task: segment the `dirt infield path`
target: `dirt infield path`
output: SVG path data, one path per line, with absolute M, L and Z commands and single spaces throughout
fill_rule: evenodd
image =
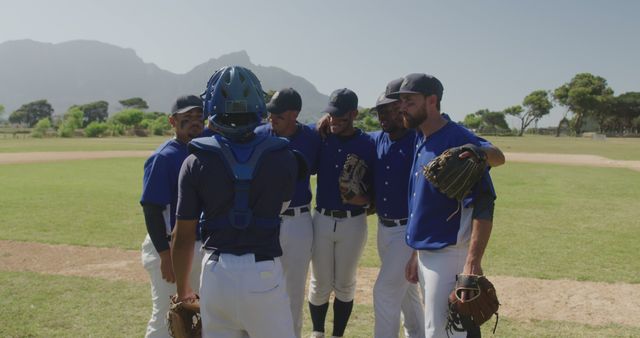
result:
M 148 157 L 153 152 L 149 151 L 66 151 L 64 152 L 36 152 L 14 153 L 0 153 L 0 164 L 32 163 L 57 161 L 76 160 L 115 158 L 142 157 Z
M 100 159 L 111 158 L 146 157 L 153 153 L 150 151 L 69 151 L 65 152 L 37 152 L 15 153 L 0 153 L 0 164 L 32 163 L 71 160 Z M 627 168 L 640 171 L 640 161 L 630 161 L 612 160 L 604 157 L 593 155 L 561 154 L 539 153 L 513 153 L 507 152 L 505 155 L 507 162 L 545 163 L 605 167 L 612 167 Z
M 512 162 L 539 163 L 559 164 L 570 165 L 609 167 L 628 168 L 633 170 L 640 171 L 640 161 L 635 161 L 613 160 L 603 157 L 595 155 L 560 154 L 540 153 L 505 153 L 507 163 Z
M 535 319 L 540 320 L 567 321 L 595 325 L 604 325 L 612 323 L 636 327 L 640 326 L 640 285 L 619 283 L 614 284 L 565 280 L 547 280 L 502 276 L 493 276 L 492 280 L 496 286 L 502 303 L 500 314 L 506 317 L 523 320 Z M 141 265 L 139 251 L 129 250 L 61 245 L 50 245 L 38 243 L 9 241 L 0 241 L 0 271 L 26 271 L 59 275 L 93 277 L 111 280 L 122 280 L 140 283 L 148 283 L 148 275 Z M 371 304 L 371 294 L 377 272 L 376 268 L 361 268 L 358 273 L 357 302 L 364 304 Z

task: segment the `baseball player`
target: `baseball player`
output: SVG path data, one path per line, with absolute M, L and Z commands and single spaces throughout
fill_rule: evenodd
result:
M 258 79 L 250 70 L 237 66 L 218 69 L 208 82 L 204 98 L 205 111 L 218 134 L 214 136 L 194 139 L 189 146 L 191 153 L 184 162 L 180 172 L 177 220 L 172 246 L 173 264 L 176 275 L 178 301 L 195 298 L 186 267 L 190 265 L 193 258 L 192 246 L 195 238 L 194 232 L 201 218 L 203 245 L 206 251 L 203 261 L 200 295 L 203 337 L 227 338 L 236 337 L 295 338 L 288 296 L 285 289 L 281 261 L 282 250 L 279 241 L 280 213 L 287 208 L 294 193 L 299 164 L 285 139 L 268 136 L 256 136 L 254 132 L 266 112 L 262 88 Z
M 310 210 L 310 204 L 312 197 L 310 189 L 310 175 L 305 175 L 304 179 L 298 181 L 289 208 L 281 213 L 282 221 L 280 232 L 280 242 L 283 252 L 281 258 L 287 290 L 290 299 L 290 303 L 296 337 L 301 337 L 304 297 L 313 240 L 313 228 Z M 269 135 L 283 137 L 289 141 L 289 148 L 297 151 L 306 157 L 309 173 L 315 174 L 316 163 L 320 145 L 320 137 L 314 129 L 296 121 L 302 106 L 302 101 L 298 92 L 291 88 L 285 88 L 275 93 L 271 100 L 267 105 L 269 123 L 256 128 L 256 135 Z
M 405 76 L 398 91 L 390 94 L 389 98 L 400 98 L 405 126 L 417 129 L 416 147 L 409 184 L 409 213 L 406 238 L 407 244 L 416 250 L 408 260 L 405 273 L 408 280 L 414 283 L 419 281 L 425 300 L 425 337 L 448 337 L 446 330 L 448 296 L 454 287 L 457 274 L 482 274 L 481 260 L 491 232 L 495 194 L 488 172 L 474 190 L 471 196 L 463 200 L 461 211 L 451 215 L 459 206 L 458 202 L 441 193 L 422 176 L 422 167 L 446 149 L 471 143 L 480 151 L 485 152 L 490 167 L 504 164 L 504 158 L 499 150 L 488 146 L 479 138 L 465 128 L 445 118 L 440 112 L 440 103 L 443 92 L 443 86 L 437 78 L 424 74 L 410 74 Z M 467 336 L 466 332 L 455 332 L 448 335 L 457 337 Z
M 353 122 L 357 114 L 358 98 L 354 92 L 346 88 L 336 90 L 331 94 L 329 104 L 324 112 L 329 113 L 330 133 L 321 143 L 317 177 L 316 211 L 313 217 L 313 228 L 312 273 L 309 290 L 309 305 L 313 328 L 312 337 L 324 337 L 324 324 L 331 292 L 335 293 L 333 308 L 334 314 L 334 323 L 332 336 L 339 337 L 343 335 L 352 310 L 355 291 L 357 266 L 367 239 L 366 208 L 369 202 L 369 195 L 356 195 L 345 203 L 342 202 L 338 180 L 348 154 L 354 154 L 364 160 L 369 169 L 364 178 L 365 184 L 371 187 L 375 154 L 375 146 L 370 136 L 353 126 Z
M 142 206 L 148 233 L 142 245 L 141 257 L 144 268 L 148 271 L 151 283 L 152 307 L 152 313 L 146 331 L 146 337 L 169 337 L 168 331 L 165 321 L 165 316 L 169 308 L 169 297 L 176 292 L 174 272 L 172 266 L 170 250 L 170 236 L 175 220 L 176 205 L 178 196 L 178 177 L 181 165 L 188 154 L 187 145 L 189 141 L 200 134 L 203 129 L 203 120 L 202 101 L 198 96 L 189 95 L 178 98 L 173 106 L 169 120 L 175 132 L 175 138 L 165 142 L 146 160 L 144 170 L 142 196 L 140 202 Z M 199 284 L 200 266 L 201 262 L 196 260 L 193 266 L 189 265 L 192 275 L 192 287 L 196 288 Z M 200 255 L 199 243 L 195 243 L 192 249 L 194 255 Z
M 409 338 L 424 337 L 424 312 L 418 286 L 407 281 L 404 276 L 405 264 L 414 250 L 406 244 L 405 237 L 408 214 L 407 208 L 408 184 L 413 159 L 416 131 L 403 127 L 403 118 L 400 109 L 400 102 L 396 99 L 386 98 L 386 94 L 399 91 L 403 78 L 390 81 L 385 92 L 380 95 L 373 109 L 377 114 L 382 130 L 370 133 L 375 142 L 377 155 L 374 172 L 375 207 L 378 218 L 377 245 L 381 265 L 374 287 L 373 294 L 375 318 L 374 338 L 389 338 L 398 337 L 401 313 L 404 318 L 405 337 Z

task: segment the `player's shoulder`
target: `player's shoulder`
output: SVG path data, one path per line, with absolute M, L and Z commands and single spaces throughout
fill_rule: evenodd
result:
M 358 137 L 361 143 L 366 147 L 374 146 L 375 148 L 376 140 L 371 134 L 370 134 L 359 129 L 358 128 L 358 133 L 359 133 Z
M 271 135 L 272 133 L 272 129 L 270 123 L 264 123 L 255 128 L 254 132 L 255 132 L 256 135 Z
M 186 148 L 186 145 L 183 145 L 174 138 L 167 140 L 157 147 L 153 154 L 152 153 L 151 158 L 164 157 L 171 157 L 175 153 L 183 150 L 183 148 Z
M 298 123 L 298 127 L 301 132 L 305 134 L 312 135 L 319 135 L 315 127 L 315 124 L 308 124 Z
M 478 138 L 474 133 L 462 125 L 452 121 L 448 121 L 448 122 L 443 129 L 443 133 L 439 133 L 441 137 L 445 139 L 450 143 L 461 143 L 459 142 L 468 143 L 474 141 Z

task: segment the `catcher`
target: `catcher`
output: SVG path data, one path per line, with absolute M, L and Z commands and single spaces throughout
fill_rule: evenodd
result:
M 442 83 L 435 77 L 425 74 L 410 74 L 405 77 L 398 91 L 387 96 L 400 99 L 406 127 L 418 129 L 412 173 L 409 184 L 409 216 L 407 228 L 407 244 L 416 250 L 407 263 L 405 274 L 409 282 L 420 283 L 425 301 L 425 337 L 476 337 L 480 335 L 479 324 L 448 332 L 449 313 L 449 295 L 455 287 L 457 275 L 483 275 L 481 261 L 491 233 L 495 194 L 487 168 L 504 164 L 504 157 L 499 150 L 460 125 L 445 118 L 440 111 L 443 88 Z M 460 299 L 471 301 L 470 290 L 460 289 Z M 446 153 L 448 159 L 432 160 L 452 147 L 451 154 Z

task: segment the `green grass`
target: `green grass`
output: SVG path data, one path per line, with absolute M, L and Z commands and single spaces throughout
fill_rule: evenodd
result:
M 612 159 L 621 160 L 640 160 L 640 138 L 608 138 L 605 140 L 593 140 L 590 138 L 560 137 L 533 135 L 526 135 L 522 137 L 500 137 L 490 136 L 486 138 L 501 149 L 503 152 L 546 153 L 577 154 L 588 154 L 597 155 Z
M 640 209 L 636 207 L 640 197 L 640 180 L 637 172 L 626 169 L 579 167 L 571 167 L 556 165 L 537 165 L 512 163 L 492 171 L 498 196 L 492 236 L 483 263 L 487 274 L 531 277 L 551 279 L 563 278 L 594 281 L 640 283 L 640 263 L 637 259 L 637 240 L 640 236 Z
M 2 272 L 0 274 L 0 303 L 3 310 L 0 313 L 0 337 L 143 337 L 151 311 L 151 306 L 149 286 L 141 283 L 115 282 L 91 278 L 69 277 L 30 273 Z M 46 259 L 46 252 L 41 259 Z
M 550 338 L 561 337 L 565 338 L 600 337 L 638 337 L 640 334 L 640 328 L 613 324 L 601 326 L 597 326 L 561 321 L 550 321 L 530 320 L 522 321 L 501 317 L 499 321 L 495 336 L 492 333 L 494 322 L 494 318 L 482 326 L 482 337 L 506 337 L 504 338 L 513 337 Z
M 116 137 L 94 138 L 44 138 L 40 139 L 27 137 L 22 139 L 4 138 L 0 138 L 0 153 L 33 152 L 68 151 L 94 151 L 117 150 L 155 150 L 161 143 L 170 138 L 166 136 L 154 136 L 152 137 Z
M 134 159 L 118 159 L 56 162 L 36 164 L 16 164 L 0 166 L 0 231 L 0 239 L 6 239 L 106 247 L 119 247 L 129 249 L 138 249 L 146 231 L 139 201 L 144 158 Z
M 5 310 L 0 313 L 0 337 L 142 337 L 150 314 L 149 286 L 145 283 L 117 282 L 94 278 L 57 276 L 26 272 L 7 272 L 1 271 L 0 276 L 0 305 Z M 595 326 L 567 322 L 549 321 L 520 321 L 502 317 L 499 322 L 495 337 L 636 337 L 640 335 L 640 328 L 617 325 Z M 357 338 L 365 338 L 372 337 L 373 310 L 372 306 L 357 304 L 357 299 L 346 333 L 346 337 Z M 307 308 L 305 312 L 303 334 L 308 335 L 311 331 L 310 321 Z M 330 334 L 333 315 L 330 307 L 325 328 Z M 492 320 L 483 327 L 484 337 L 491 337 Z

